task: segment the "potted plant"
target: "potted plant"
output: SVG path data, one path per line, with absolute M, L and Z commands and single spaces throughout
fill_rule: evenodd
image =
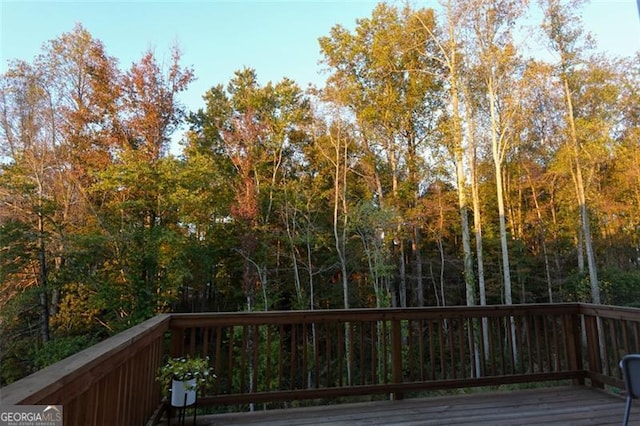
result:
M 210 366 L 209 357 L 202 358 L 186 356 L 187 357 L 170 358 L 158 371 L 157 379 L 160 383 L 162 387 L 163 396 L 168 397 L 171 393 L 171 405 L 175 407 L 184 407 L 194 404 L 197 390 L 211 385 L 216 378 L 213 370 Z

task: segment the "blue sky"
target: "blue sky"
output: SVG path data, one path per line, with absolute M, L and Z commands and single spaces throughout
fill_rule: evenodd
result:
M 226 84 L 236 70 L 246 66 L 256 69 L 260 82 L 277 81 L 286 75 L 304 88 L 310 83 L 322 85 L 326 76 L 320 74 L 318 38 L 328 34 L 333 25 L 340 24 L 353 29 L 357 18 L 368 17 L 377 2 L 365 0 L 304 0 L 272 1 L 256 0 L 216 1 L 212 0 L 170 1 L 36 1 L 1 0 L 0 72 L 5 72 L 8 59 L 22 59 L 30 61 L 38 54 L 43 43 L 71 30 L 76 22 L 82 23 L 94 37 L 103 42 L 109 54 L 119 59 L 121 68 L 126 69 L 149 48 L 153 48 L 160 59 L 167 54 L 170 46 L 177 41 L 184 53 L 183 64 L 194 68 L 197 79 L 181 97 L 188 109 L 197 109 L 203 105 L 201 98 L 207 89 L 219 83 Z M 593 0 L 584 8 L 583 17 L 586 28 L 594 34 L 601 50 L 613 55 L 629 56 L 640 49 L 640 20 L 635 0 Z M 437 0 L 412 1 L 417 6 L 437 7 Z
M 197 78 L 183 98 L 183 102 L 195 108 L 201 106 L 201 96 L 213 85 L 228 82 L 234 71 L 247 66 L 256 69 L 260 82 L 277 81 L 286 76 L 296 81 L 303 88 L 312 82 L 319 85 L 325 80 L 320 75 L 318 38 L 328 34 L 332 26 L 339 23 L 352 27 L 356 18 L 369 16 L 376 3 L 369 1 L 331 2 L 327 1 L 233 1 L 199 1 L 177 2 L 155 1 L 99 2 L 44 2 L 0 0 L 2 4 L 1 72 L 5 72 L 7 59 L 17 58 L 31 60 L 40 50 L 42 43 L 72 29 L 75 22 L 81 22 L 93 36 L 103 42 L 109 54 L 118 58 L 122 69 L 126 69 L 149 48 L 153 48 L 159 58 L 168 55 L 169 47 L 177 41 L 183 52 L 183 64 L 193 67 Z

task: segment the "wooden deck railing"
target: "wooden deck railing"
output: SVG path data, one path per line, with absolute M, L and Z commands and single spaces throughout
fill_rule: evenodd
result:
M 0 406 L 21 405 L 63 405 L 64 425 L 84 426 L 99 425 L 109 426 L 118 425 L 144 425 L 158 407 L 161 397 L 159 388 L 155 380 L 156 372 L 163 360 L 165 349 L 165 334 L 169 326 L 170 315 L 159 315 L 12 384 L 0 389 Z
M 199 407 L 227 404 L 276 403 L 305 399 L 331 399 L 355 395 L 389 394 L 397 398 L 419 391 L 561 380 L 601 387 L 605 385 L 623 387 L 617 362 L 625 353 L 640 352 L 640 309 L 580 304 L 501 306 L 234 313 L 170 314 L 157 317 L 36 374 L 0 390 L 1 404 L 64 404 L 66 425 L 118 424 L 123 425 L 142 425 L 160 405 L 160 391 L 153 377 L 164 356 L 209 355 L 218 376 L 214 391 L 199 398 Z
M 628 353 L 640 353 L 640 309 L 584 304 L 580 304 L 580 316 L 584 324 L 584 354 L 588 367 L 587 373 L 594 386 L 601 387 L 608 385 L 620 388 L 624 386 L 619 367 L 619 360 Z

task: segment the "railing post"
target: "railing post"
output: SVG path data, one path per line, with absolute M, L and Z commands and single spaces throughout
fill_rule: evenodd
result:
M 573 371 L 579 371 L 583 370 L 580 331 L 580 327 L 579 325 L 580 319 L 578 314 L 576 312 L 564 316 L 565 323 L 564 327 L 566 335 L 565 339 L 566 343 L 569 369 Z M 584 385 L 585 383 L 583 376 L 572 380 L 574 385 Z
M 184 346 L 184 329 L 170 326 L 170 357 L 179 357 L 185 355 Z
M 401 320 L 393 319 L 391 322 L 391 331 L 392 353 L 392 379 L 394 384 L 398 384 L 402 383 L 402 343 Z M 399 400 L 403 399 L 403 392 L 395 392 L 392 399 Z
M 589 316 L 585 315 L 585 323 L 587 342 L 588 362 L 591 379 L 591 387 L 604 388 L 604 384 L 596 378 L 598 374 L 601 374 L 602 370 L 602 363 L 600 347 L 600 339 L 598 323 L 598 318 L 594 316 Z

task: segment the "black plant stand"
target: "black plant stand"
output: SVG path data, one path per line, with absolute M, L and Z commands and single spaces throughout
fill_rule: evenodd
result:
M 187 408 L 193 407 L 193 421 L 192 425 L 196 425 L 197 407 L 197 402 L 198 396 L 196 392 L 194 403 L 190 405 L 186 405 L 187 397 L 187 392 L 184 395 L 184 402 L 181 407 L 173 406 L 170 401 L 169 407 L 168 420 L 169 426 L 171 426 L 172 412 L 174 408 L 177 409 L 178 415 L 178 425 L 184 426 L 185 424 L 186 412 Z

